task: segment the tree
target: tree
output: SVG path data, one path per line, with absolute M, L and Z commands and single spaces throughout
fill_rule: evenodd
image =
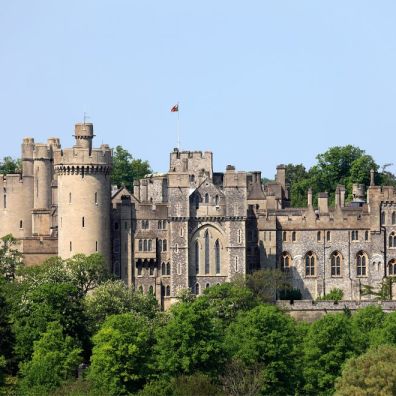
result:
M 293 393 L 298 386 L 299 376 L 297 362 L 297 343 L 296 330 L 293 319 L 282 312 L 274 306 L 261 304 L 249 311 L 240 313 L 227 329 L 224 344 L 230 358 L 242 362 L 247 369 L 254 370 L 259 366 L 263 368 L 260 370 L 261 384 L 261 394 L 281 395 Z
M 95 385 L 100 390 L 106 392 L 110 395 L 123 395 L 138 391 L 144 384 L 150 372 L 150 363 L 154 339 L 151 324 L 148 319 L 136 314 L 128 313 L 108 317 L 97 334 L 93 338 L 94 345 L 91 360 L 91 365 L 88 373 L 88 377 Z
M 200 371 L 206 373 L 216 373 L 221 369 L 223 360 L 222 341 L 222 330 L 219 322 L 213 314 L 208 308 L 206 304 L 201 304 L 199 297 L 192 303 L 179 303 L 171 307 L 169 314 L 171 316 L 166 324 L 157 328 L 156 335 L 157 344 L 155 350 L 158 371 L 165 375 L 172 376 L 184 374 L 188 375 Z
M 0 371 L 12 369 L 12 355 L 14 343 L 14 336 L 12 332 L 10 320 L 10 313 L 11 307 L 6 297 L 10 289 L 6 284 L 4 280 L 0 280 L 0 362 L 4 361 L 4 366 L 1 362 L 0 367 Z
M 22 266 L 22 255 L 16 248 L 17 244 L 17 240 L 10 234 L 9 234 L 1 238 L 0 247 L 0 274 L 8 281 L 14 281 L 17 270 Z
M 336 386 L 336 391 L 335 395 L 339 396 L 356 395 L 387 395 L 391 396 L 396 394 L 396 346 L 386 345 L 371 349 L 358 357 L 352 358 L 346 362 L 345 367 L 343 368 L 341 377 L 337 379 Z
M 90 255 L 78 254 L 65 261 L 65 271 L 71 277 L 71 282 L 75 284 L 78 289 L 84 294 L 91 290 L 110 278 L 110 274 L 105 264 L 104 258 L 100 253 L 95 253 Z
M 123 281 L 117 280 L 109 280 L 100 285 L 84 298 L 85 309 L 92 331 L 96 332 L 107 317 L 111 315 L 132 312 L 138 313 L 150 319 L 154 319 L 158 313 L 159 309 L 157 301 L 152 294 L 145 294 L 139 293 L 128 287 Z
M 380 326 L 376 326 L 370 333 L 370 346 L 376 346 L 383 345 L 387 344 L 396 346 L 396 312 L 391 312 L 393 313 L 386 314 L 382 323 Z
M 22 364 L 20 373 L 22 378 L 20 382 L 20 388 L 21 394 L 34 396 L 40 394 L 44 395 L 53 390 L 70 378 L 75 377 L 78 365 L 82 362 L 81 350 L 70 336 L 65 336 L 62 327 L 59 322 L 53 322 L 48 324 L 47 329 L 42 335 L 40 339 L 34 343 L 34 349 L 32 358 L 29 362 Z
M 343 314 L 328 314 L 311 325 L 305 338 L 304 344 L 303 372 L 305 381 L 304 394 L 312 395 L 323 394 L 330 394 L 334 386 L 336 378 L 340 375 L 342 366 L 344 362 L 355 354 L 356 348 L 354 342 L 354 338 L 352 325 L 348 317 Z
M 3 161 L 0 161 L 0 174 L 11 174 L 20 173 L 21 171 L 21 162 L 19 159 L 15 160 L 8 156 L 7 156 L 3 158 Z
M 144 161 L 140 159 L 134 159 L 130 153 L 119 145 L 113 150 L 113 162 L 111 178 L 113 184 L 115 184 L 119 187 L 123 185 L 127 187 L 129 191 L 133 192 L 133 181 L 143 178 L 146 175 L 152 172 L 148 161 Z

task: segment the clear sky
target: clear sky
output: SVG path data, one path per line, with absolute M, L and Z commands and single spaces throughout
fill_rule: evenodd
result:
M 21 139 L 29 135 L 41 143 L 51 136 L 60 136 L 63 147 L 71 147 L 74 123 L 82 120 L 84 111 L 88 113 L 95 129 L 97 146 L 103 142 L 112 146 L 121 145 L 138 158 L 148 159 L 155 171 L 167 171 L 169 153 L 176 145 L 176 113 L 170 113 L 171 106 L 180 101 L 181 149 L 214 151 L 215 170 L 222 171 L 228 163 L 242 170 L 261 170 L 265 176 L 272 177 L 278 163 L 303 163 L 308 167 L 315 163 L 315 155 L 334 145 L 355 144 L 370 153 L 380 165 L 396 161 L 396 1 L 334 0 L 210 1 L 86 0 L 0 0 L 0 158 L 6 155 L 19 156 Z M 396 172 L 395 166 L 388 169 Z

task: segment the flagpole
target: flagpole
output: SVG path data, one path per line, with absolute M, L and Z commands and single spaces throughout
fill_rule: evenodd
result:
M 178 107 L 177 116 L 177 145 L 179 152 L 180 150 L 180 123 L 179 112 L 180 114 L 179 102 L 177 102 L 177 109 Z

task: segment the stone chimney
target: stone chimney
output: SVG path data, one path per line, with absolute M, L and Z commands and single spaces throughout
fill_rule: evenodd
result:
M 312 188 L 309 188 L 308 191 L 307 199 L 307 203 L 308 207 L 312 207 Z
M 318 194 L 318 207 L 320 215 L 325 214 L 329 212 L 328 203 L 328 193 L 326 192 L 322 192 Z
M 277 166 L 276 182 L 279 183 L 285 190 L 286 184 L 286 169 L 285 165 L 281 164 Z

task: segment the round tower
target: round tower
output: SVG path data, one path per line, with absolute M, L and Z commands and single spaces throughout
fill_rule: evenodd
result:
M 97 149 L 92 149 L 93 127 L 92 123 L 81 123 L 75 125 L 75 136 L 76 142 L 72 149 L 54 150 L 54 162 L 58 185 L 58 253 L 63 258 L 68 258 L 78 253 L 91 254 L 97 252 L 102 254 L 110 267 L 110 225 L 111 193 L 110 176 L 112 157 L 112 152 L 108 145 L 102 145 Z

